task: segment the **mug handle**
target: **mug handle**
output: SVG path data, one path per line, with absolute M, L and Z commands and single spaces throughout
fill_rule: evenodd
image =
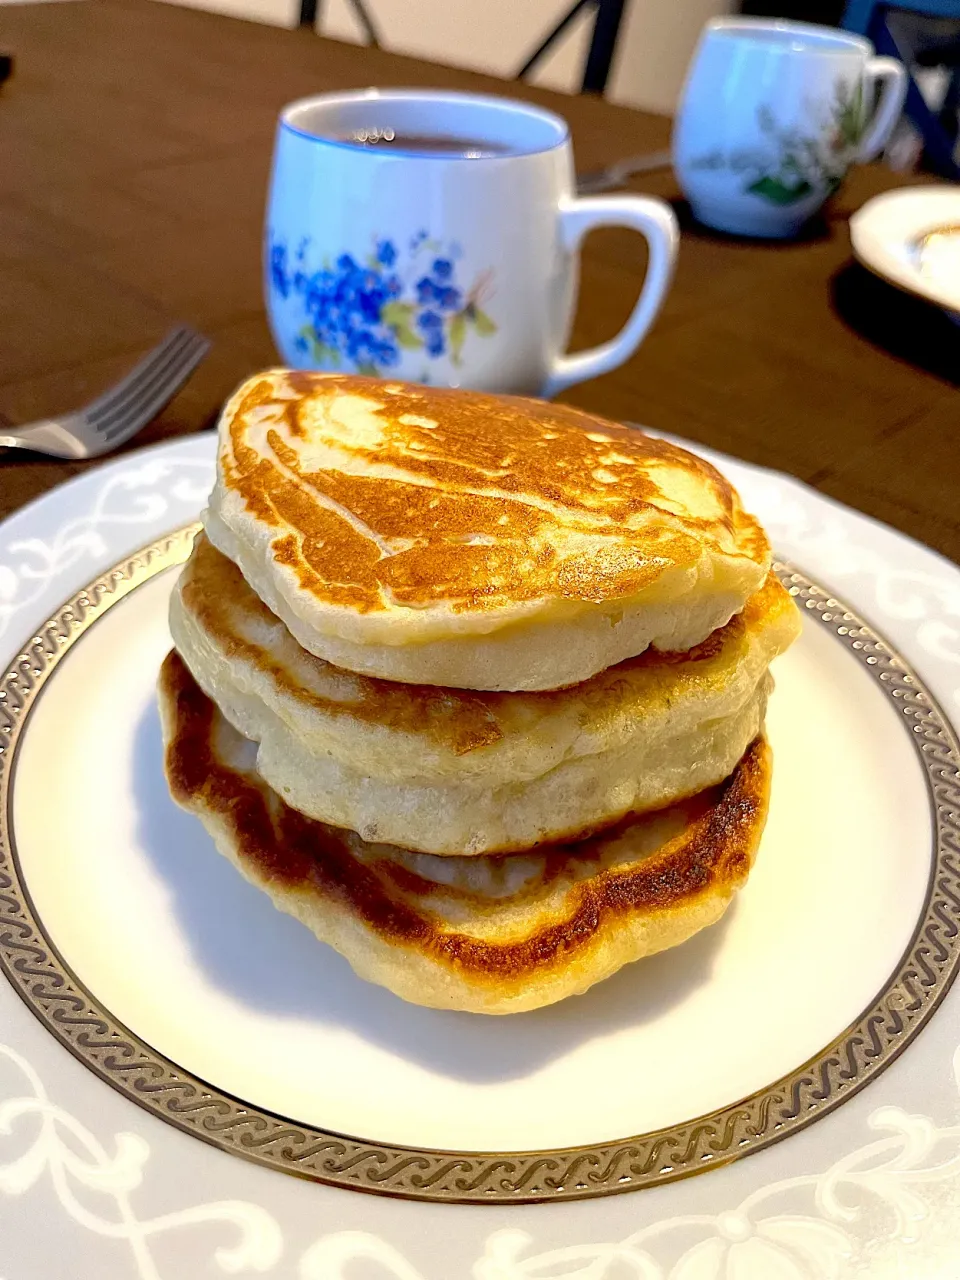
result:
M 646 274 L 640 295 L 626 324 L 613 339 L 589 350 L 557 357 L 544 385 L 542 396 L 549 399 L 573 384 L 601 374 L 623 363 L 639 345 L 658 313 L 672 278 L 679 241 L 679 227 L 675 216 L 666 202 L 650 197 L 625 195 L 566 200 L 560 206 L 560 234 L 566 252 L 576 252 L 583 237 L 589 230 L 602 226 L 622 226 L 638 230 L 647 240 L 649 255 Z
M 907 74 L 904 65 L 893 57 L 872 57 L 867 60 L 865 71 L 865 81 L 870 87 L 879 86 L 879 96 L 872 120 L 868 123 L 856 155 L 857 162 L 866 162 L 874 158 L 884 147 L 902 111 L 907 89 Z

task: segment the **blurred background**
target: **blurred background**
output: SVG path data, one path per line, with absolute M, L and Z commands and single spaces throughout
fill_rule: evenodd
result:
M 577 4 L 569 0 L 415 0 L 169 0 L 280 26 L 299 26 L 303 13 L 324 36 L 360 44 L 375 42 L 392 51 L 512 79 L 557 28 L 564 25 L 525 78 L 550 88 L 572 93 L 580 90 L 597 16 L 592 2 Z M 673 113 L 687 66 L 701 28 L 711 16 L 733 12 L 784 16 L 816 22 L 837 23 L 844 5 L 827 0 L 748 0 L 741 4 L 728 0 L 622 0 L 610 6 L 609 26 L 617 26 L 604 92 L 612 102 L 664 113 Z
M 441 64 L 483 72 L 509 81 L 519 76 L 531 83 L 569 94 L 593 90 L 614 103 L 668 115 L 675 112 L 689 61 L 704 23 L 715 15 L 737 13 L 836 25 L 866 32 L 873 19 L 865 16 L 869 0 L 484 0 L 480 3 L 452 0 L 163 0 L 172 3 L 281 27 L 307 26 L 332 39 L 380 48 Z M 904 7 L 876 5 L 877 16 L 884 11 L 898 47 L 879 50 L 900 56 L 909 66 L 923 102 L 904 120 L 887 149 L 886 160 L 893 169 L 916 168 L 924 153 L 923 134 L 940 133 L 932 121 L 916 126 L 927 105 L 935 117 L 946 117 L 948 142 L 941 135 L 933 141 L 934 169 L 949 177 L 957 177 L 951 143 L 955 143 L 960 54 L 960 0 L 905 0 Z

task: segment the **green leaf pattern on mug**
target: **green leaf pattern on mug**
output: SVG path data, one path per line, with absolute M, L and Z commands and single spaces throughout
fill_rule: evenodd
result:
M 464 312 L 459 312 L 450 319 L 448 335 L 452 362 L 457 366 L 461 362 L 463 346 L 466 338 L 466 320 Z
M 814 133 L 779 125 L 771 109 L 761 105 L 757 111 L 757 123 L 762 139 L 760 145 L 728 153 L 716 151 L 693 161 L 695 168 L 726 169 L 745 175 L 744 190 L 780 207 L 789 206 L 816 192 L 831 194 L 839 187 L 863 134 L 866 122 L 862 81 L 851 85 L 842 80 L 837 82 L 833 102 L 820 115 L 819 125 Z
M 809 194 L 813 189 L 810 183 L 801 178 L 793 184 L 788 185 L 782 178 L 766 175 L 747 186 L 747 190 L 763 197 L 774 204 L 784 206 L 791 204 Z
M 496 326 L 487 314 L 478 308 L 474 308 L 472 318 L 477 333 L 481 336 L 488 336 L 496 332 Z
M 384 324 L 393 330 L 398 344 L 403 348 L 413 350 L 420 349 L 423 345 L 423 341 L 415 332 L 413 328 L 413 321 L 416 309 L 412 303 L 394 301 L 383 304 L 380 313 L 380 318 Z

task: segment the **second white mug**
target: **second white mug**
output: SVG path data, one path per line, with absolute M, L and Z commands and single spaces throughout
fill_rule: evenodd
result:
M 884 147 L 902 109 L 907 84 L 905 68 L 893 58 L 875 57 L 872 44 L 862 37 L 833 28 L 785 21 L 730 17 L 711 20 L 705 28 L 689 70 L 674 132 L 674 167 L 698 220 L 712 227 L 737 234 L 778 238 L 795 234 L 839 186 L 850 164 L 871 159 Z
M 639 345 L 661 307 L 672 276 L 679 236 L 675 217 L 664 201 L 633 195 L 576 199 L 570 133 L 562 118 L 524 103 L 476 95 L 409 90 L 372 90 L 307 98 L 283 110 L 277 136 L 266 226 L 265 287 L 269 316 L 280 355 L 290 367 L 336 369 L 441 385 L 548 396 L 623 363 Z M 601 346 L 571 355 L 565 353 L 577 295 L 579 242 L 590 229 L 605 225 L 631 226 L 648 240 L 648 269 L 634 310 L 620 333 Z M 390 144 L 356 145 L 355 138 L 383 137 L 389 126 Z

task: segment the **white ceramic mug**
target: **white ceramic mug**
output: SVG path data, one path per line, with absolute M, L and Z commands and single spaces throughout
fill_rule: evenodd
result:
M 841 183 L 850 163 L 872 159 L 884 146 L 901 113 L 907 84 L 905 69 L 896 59 L 876 56 L 869 40 L 833 28 L 793 22 L 730 17 L 711 20 L 705 28 L 689 70 L 674 133 L 674 164 L 677 176 L 697 218 L 712 227 L 737 234 L 773 237 L 794 235 Z
M 338 369 L 443 385 L 551 396 L 574 383 L 601 374 L 626 360 L 642 340 L 665 299 L 676 256 L 678 232 L 673 212 L 660 200 L 633 195 L 577 199 L 568 125 L 556 115 L 520 102 L 467 94 L 406 90 L 371 90 L 318 96 L 293 103 L 280 116 L 267 217 L 265 252 L 266 297 L 271 326 L 281 358 L 291 367 Z M 648 266 L 640 297 L 624 328 L 611 341 L 588 351 L 565 354 L 577 294 L 579 242 L 588 230 L 608 224 L 637 229 L 649 242 Z M 358 132 L 388 128 L 399 137 L 471 139 L 481 144 L 472 154 L 358 145 L 350 140 Z

